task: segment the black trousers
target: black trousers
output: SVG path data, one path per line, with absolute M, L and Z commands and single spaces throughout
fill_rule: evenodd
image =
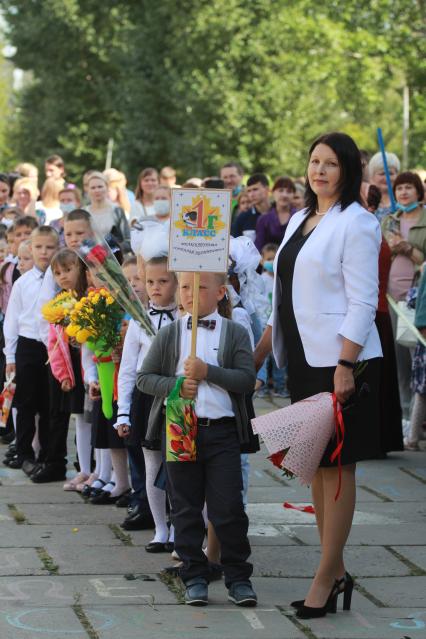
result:
M 184 582 L 199 576 L 209 580 L 208 561 L 202 549 L 205 532 L 205 526 L 202 514 L 204 503 L 207 503 L 208 517 L 214 528 L 221 545 L 221 561 L 224 571 L 226 587 L 237 581 L 247 581 L 252 573 L 252 564 L 246 562 L 251 552 L 248 536 L 248 519 L 243 507 L 242 494 L 242 479 L 239 442 L 234 421 L 227 420 L 223 423 L 206 426 L 199 426 L 197 437 L 197 462 L 167 462 L 168 487 L 172 510 L 172 522 L 175 528 L 175 549 L 184 564 L 179 574 Z
M 48 370 L 49 404 L 49 424 L 47 452 L 41 460 L 56 466 L 65 468 L 67 463 L 67 439 L 70 417 L 70 412 L 63 409 L 63 392 L 61 389 L 61 385 L 52 374 L 50 366 L 47 366 Z
M 22 460 L 35 458 L 32 443 L 35 432 L 35 416 L 39 414 L 39 421 L 40 459 L 46 454 L 48 442 L 49 424 L 49 391 L 47 357 L 47 350 L 43 343 L 36 340 L 19 336 L 18 340 L 15 359 L 16 363 L 16 389 L 14 404 L 17 409 L 16 436 L 17 456 Z

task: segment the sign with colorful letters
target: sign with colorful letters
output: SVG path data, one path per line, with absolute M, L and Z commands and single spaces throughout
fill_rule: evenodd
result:
M 228 271 L 228 256 L 231 218 L 231 198 L 232 194 L 231 190 L 199 189 L 173 189 L 170 225 L 170 243 L 168 268 L 172 271 L 211 272 L 224 273 Z

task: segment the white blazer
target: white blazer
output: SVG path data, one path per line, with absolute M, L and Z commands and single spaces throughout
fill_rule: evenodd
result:
M 328 211 L 300 250 L 295 263 L 292 290 L 293 308 L 307 362 L 312 367 L 336 366 L 341 353 L 343 338 L 348 339 L 363 347 L 358 360 L 369 359 L 382 356 L 380 339 L 374 322 L 378 300 L 378 259 L 381 241 L 380 227 L 374 215 L 368 212 L 359 204 L 354 202 L 343 211 L 338 203 Z M 274 261 L 274 286 L 271 318 L 273 351 L 278 367 L 284 366 L 286 362 L 285 346 L 279 318 L 279 307 L 281 303 L 281 285 L 277 270 L 280 252 L 307 216 L 307 209 L 302 209 L 291 217 L 283 240 Z

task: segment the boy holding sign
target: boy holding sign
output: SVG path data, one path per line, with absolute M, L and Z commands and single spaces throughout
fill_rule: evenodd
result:
M 208 601 L 209 562 L 202 549 L 205 527 L 202 511 L 206 501 L 209 518 L 221 543 L 221 559 L 230 600 L 240 606 L 255 606 L 258 600 L 249 581 L 253 567 L 247 560 L 251 552 L 247 535 L 248 519 L 243 508 L 240 445 L 248 440 L 245 394 L 253 392 L 256 377 L 248 332 L 239 325 L 220 316 L 217 310 L 218 302 L 226 295 L 225 275 L 214 273 L 201 273 L 198 292 L 193 273 L 181 273 L 179 279 L 180 300 L 186 315 L 158 332 L 142 365 L 137 384 L 141 391 L 155 396 L 149 419 L 148 430 L 159 433 L 164 431 L 164 401 L 174 387 L 178 378 L 184 376 L 185 380 L 181 388 L 182 397 L 195 400 L 195 410 L 197 417 L 196 460 L 167 462 L 167 471 L 175 532 L 175 550 L 184 563 L 180 575 L 186 586 L 185 602 L 191 605 L 206 605 Z M 193 298 L 198 294 L 198 335 L 195 357 L 191 355 Z

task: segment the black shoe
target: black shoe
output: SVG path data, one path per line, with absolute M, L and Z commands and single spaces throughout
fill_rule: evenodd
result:
M 184 598 L 185 600 L 185 604 L 195 606 L 204 606 L 208 604 L 208 584 L 206 580 L 200 577 L 196 577 L 186 582 L 185 585 L 186 589 Z
M 156 528 L 152 516 L 139 512 L 134 515 L 127 517 L 121 525 L 124 530 L 150 530 Z
M 8 458 L 11 458 L 17 454 L 16 444 L 11 444 L 8 448 L 5 455 L 7 459 Z
M 2 435 L 0 439 L 1 443 L 5 444 L 9 444 L 14 441 L 15 437 L 15 433 L 13 429 L 8 433 L 3 435 Z
M 40 463 L 35 461 L 36 460 L 25 460 L 22 465 L 22 469 L 27 476 L 29 477 L 40 468 L 41 464 Z
M 146 552 L 153 553 L 170 553 L 173 549 L 173 544 L 172 546 L 172 550 L 170 550 L 170 546 L 169 542 L 164 543 L 158 542 L 151 542 L 145 546 L 145 548 Z
M 93 488 L 93 487 L 89 485 L 85 485 L 80 495 L 84 498 L 90 498 L 102 490 L 102 489 L 106 484 L 107 483 L 102 480 L 98 479 L 95 481 L 103 483 L 101 484 L 103 485 L 99 488 Z
M 22 468 L 22 463 L 23 465 L 24 460 L 16 455 L 11 458 L 7 458 L 3 460 L 3 463 L 10 468 L 14 469 L 18 469 Z
M 127 508 L 129 505 L 131 497 L 132 496 L 131 489 L 130 489 L 124 493 L 117 498 L 115 505 L 119 508 Z
M 338 594 L 343 593 L 343 611 L 349 611 L 351 607 L 352 591 L 353 593 L 354 583 L 353 579 L 349 573 L 345 571 L 345 575 L 340 579 L 335 581 L 338 588 Z
M 31 480 L 35 483 L 46 483 L 58 481 L 63 481 L 66 477 L 66 472 L 65 468 L 63 468 L 47 464 L 45 464 L 38 468 L 31 476 Z
M 339 593 L 336 584 L 334 584 L 329 596 L 324 606 L 320 607 L 311 607 L 304 604 L 297 610 L 296 615 L 299 618 L 303 619 L 320 618 L 325 616 L 329 612 L 335 613 L 337 609 L 337 598 Z

